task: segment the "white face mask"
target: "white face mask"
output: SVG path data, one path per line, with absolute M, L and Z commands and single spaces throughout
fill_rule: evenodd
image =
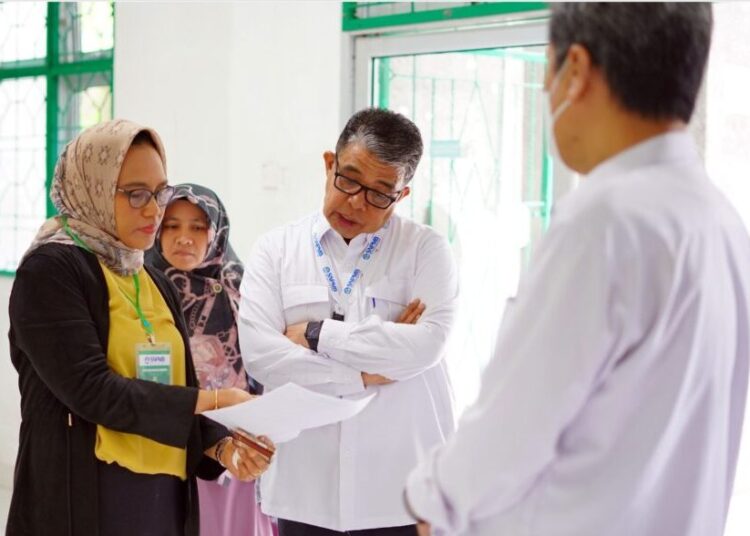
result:
M 558 87 L 560 77 L 567 66 L 567 59 L 556 74 L 544 98 L 544 116 L 545 134 L 550 153 L 555 161 L 564 163 L 561 158 L 554 133 L 554 127 L 559 118 L 568 108 L 571 104 L 571 100 L 567 96 L 554 112 L 551 108 L 551 99 Z

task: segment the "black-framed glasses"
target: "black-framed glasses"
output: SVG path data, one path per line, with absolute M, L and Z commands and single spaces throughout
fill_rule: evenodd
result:
M 171 199 L 174 193 L 174 186 L 168 185 L 157 191 L 153 192 L 144 188 L 138 188 L 130 190 L 126 190 L 121 188 L 117 188 L 116 191 L 127 195 L 130 206 L 135 209 L 142 208 L 148 204 L 154 197 L 159 208 L 167 205 Z
M 379 209 L 386 209 L 400 198 L 403 189 L 391 194 L 384 193 L 366 186 L 356 180 L 341 174 L 338 171 L 338 161 L 336 158 L 336 170 L 334 173 L 334 179 L 333 184 L 336 189 L 351 196 L 355 195 L 364 190 L 365 192 L 364 198 L 367 203 Z

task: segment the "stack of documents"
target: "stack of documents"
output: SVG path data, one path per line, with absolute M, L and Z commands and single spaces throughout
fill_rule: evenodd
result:
M 288 383 L 283 386 L 249 401 L 230 407 L 204 412 L 203 415 L 231 429 L 241 429 L 258 436 L 268 436 L 276 445 L 298 437 L 303 430 L 322 426 L 346 420 L 356 415 L 367 406 L 377 393 L 358 400 L 350 400 L 319 394 L 292 383 Z

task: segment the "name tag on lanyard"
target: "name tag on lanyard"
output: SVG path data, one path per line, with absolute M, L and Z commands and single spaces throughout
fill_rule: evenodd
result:
M 382 227 L 380 232 L 372 236 L 360 256 L 356 265 L 348 279 L 346 284 L 342 289 L 339 284 L 340 280 L 337 275 L 334 264 L 323 247 L 315 223 L 312 234 L 313 244 L 316 262 L 329 288 L 329 292 L 335 303 L 332 319 L 343 321 L 348 307 L 351 295 L 356 284 L 363 279 L 364 272 L 360 265 L 370 265 L 372 260 L 378 252 L 383 241 L 382 232 L 388 228 L 390 220 Z
M 137 378 L 167 385 L 172 385 L 172 358 L 171 345 L 168 343 L 155 344 L 147 343 L 138 343 L 135 348 L 137 369 Z

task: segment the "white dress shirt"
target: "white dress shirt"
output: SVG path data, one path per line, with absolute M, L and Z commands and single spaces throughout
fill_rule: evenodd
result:
M 457 273 L 448 242 L 431 229 L 394 215 L 378 233 L 357 236 L 347 245 L 319 213 L 267 233 L 256 244 L 245 269 L 241 290 L 239 333 L 243 359 L 250 375 L 271 390 L 290 381 L 322 393 L 355 399 L 376 391 L 378 395 L 360 414 L 345 422 L 303 432 L 297 439 L 279 446 L 275 461 L 261 481 L 262 510 L 269 515 L 340 531 L 414 524 L 403 504 L 403 491 L 408 473 L 431 447 L 444 442 L 454 428 L 453 400 L 443 353 L 455 315 L 457 299 Z M 288 325 L 325 319 L 316 352 L 290 342 L 283 334 Z M 341 292 L 345 322 L 330 319 L 337 302 L 321 268 L 331 260 L 339 293 L 356 266 L 363 273 L 352 287 L 348 305 Z M 413 298 L 420 298 L 427 308 L 416 326 L 394 323 Z M 361 371 L 383 375 L 396 383 L 364 388 Z M 318 256 L 313 237 L 317 235 L 326 256 Z M 368 249 L 377 234 L 378 244 Z
M 479 398 L 461 419 L 456 433 L 444 446 L 434 449 L 409 478 L 407 496 L 415 513 L 433 523 L 433 535 L 520 536 L 715 536 L 722 534 L 735 471 L 748 378 L 750 278 L 750 240 L 738 216 L 709 180 L 691 138 L 682 131 L 650 138 L 599 165 L 578 189 L 557 206 L 553 222 L 500 327 L 494 358 L 485 372 Z

